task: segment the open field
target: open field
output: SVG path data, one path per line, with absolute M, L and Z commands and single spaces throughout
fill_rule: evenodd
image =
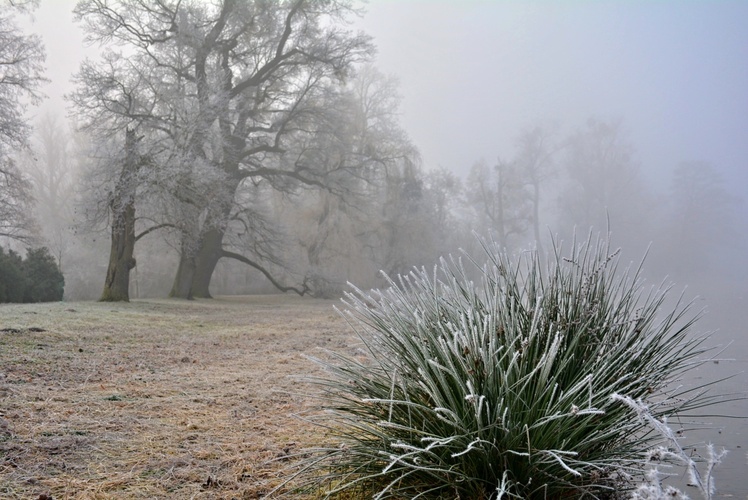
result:
M 360 343 L 344 320 L 332 308 L 339 302 L 276 296 L 224 297 L 208 301 L 140 300 L 127 304 L 86 302 L 16 305 L 0 305 L 0 499 L 66 498 L 107 499 L 113 498 L 236 499 L 261 498 L 286 476 L 293 454 L 324 439 L 322 431 L 302 418 L 317 410 L 312 388 L 299 379 L 319 370 L 306 355 L 324 356 L 324 349 L 356 355 Z M 717 471 L 718 498 L 747 498 L 746 437 L 748 430 L 745 419 L 707 419 L 713 423 L 708 431 L 688 435 L 689 441 L 710 441 L 731 451 Z M 692 375 L 699 381 L 734 375 L 720 391 L 745 393 L 747 339 L 742 334 L 745 322 L 727 323 L 716 341 L 732 343 L 720 364 L 708 363 Z M 748 415 L 746 400 L 734 402 L 717 412 L 738 416 Z M 728 317 L 718 307 L 712 318 L 719 320 Z
M 150 300 L 121 304 L 87 302 L 0 306 L 0 411 L 0 498 L 116 498 L 259 498 L 283 477 L 284 457 L 320 439 L 320 430 L 299 417 L 317 404 L 307 387 L 295 377 L 312 373 L 318 368 L 303 355 L 321 355 L 320 348 L 354 353 L 357 338 L 333 309 L 335 302 L 280 296 L 255 296 L 198 301 Z

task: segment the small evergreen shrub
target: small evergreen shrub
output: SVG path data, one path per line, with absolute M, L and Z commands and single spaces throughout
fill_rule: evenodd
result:
M 315 381 L 322 389 L 327 412 L 320 422 L 337 441 L 328 448 L 319 449 L 305 462 L 300 477 L 305 485 L 326 484 L 326 495 L 350 498 L 423 498 L 502 499 L 616 498 L 644 478 L 647 450 L 661 437 L 613 395 L 647 402 L 649 415 L 656 419 L 685 414 L 713 401 L 703 390 L 672 389 L 671 383 L 698 363 L 705 351 L 704 337 L 694 338 L 689 331 L 696 318 L 680 300 L 672 310 L 663 310 L 667 288 L 645 290 L 640 279 L 640 268 L 618 270 L 618 252 L 611 252 L 607 242 L 589 240 L 563 257 L 558 247 L 546 264 L 532 251 L 513 261 L 494 244 L 484 244 L 488 262 L 484 265 L 471 261 L 467 269 L 460 260 L 442 260 L 434 271 L 415 270 L 381 291 L 356 291 L 346 296 L 347 317 L 366 347 L 365 356 L 354 358 L 338 356 L 331 362 L 322 362 L 329 374 Z
M 17 253 L 12 250 L 5 251 L 0 246 L 0 303 L 9 302 L 22 302 L 26 285 L 26 280 L 23 271 L 23 264 L 22 259 Z
M 46 247 L 29 250 L 23 263 L 23 268 L 26 279 L 26 286 L 24 294 L 24 302 L 43 302 L 58 301 L 62 300 L 64 291 L 64 278 L 54 258 Z
M 64 292 L 64 278 L 56 262 L 46 247 L 28 250 L 25 260 L 12 250 L 5 252 L 0 246 L 0 302 L 45 302 L 62 300 Z

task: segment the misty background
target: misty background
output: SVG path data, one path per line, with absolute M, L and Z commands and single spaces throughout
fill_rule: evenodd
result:
M 377 48 L 375 70 L 397 80 L 391 90 L 401 96 L 397 120 L 418 151 L 418 213 L 398 235 L 397 263 L 387 262 L 384 249 L 363 271 L 359 261 L 349 265 L 353 275 L 341 275 L 341 253 L 331 249 L 314 273 L 335 269 L 328 288 L 334 292 L 350 280 L 365 286 L 378 286 L 377 269 L 402 273 L 414 265 L 431 265 L 437 256 L 473 246 L 471 231 L 504 239 L 509 250 L 533 248 L 535 230 L 545 241 L 551 233 L 568 242 L 573 227 L 583 237 L 591 229 L 604 232 L 609 221 L 614 243 L 637 261 L 651 242 L 648 271 L 655 282 L 667 276 L 679 285 L 708 288 L 728 286 L 739 297 L 748 272 L 745 260 L 746 206 L 743 199 L 748 181 L 748 33 L 744 28 L 748 6 L 742 2 L 453 2 L 373 1 L 353 27 L 371 35 Z M 36 179 L 37 209 L 44 240 L 62 261 L 68 299 L 98 297 L 106 263 L 107 232 L 99 226 L 99 234 L 80 224 L 81 210 L 74 198 L 80 194 L 82 161 L 74 155 L 76 112 L 62 97 L 73 90 L 71 79 L 85 56 L 96 58 L 100 47 L 84 44 L 82 28 L 72 20 L 73 0 L 43 0 L 31 19 L 21 16 L 25 30 L 41 34 L 47 53 L 47 100 L 28 111 L 34 124 L 35 170 L 56 169 L 60 186 L 70 190 L 63 210 L 42 191 L 43 179 Z M 142 242 L 165 252 L 136 248 L 136 252 L 159 256 L 168 262 L 141 260 L 133 273 L 133 296 L 166 295 L 173 273 L 167 257 L 177 250 L 157 237 Z M 212 281 L 214 293 L 270 291 L 274 288 L 255 271 L 226 263 L 225 277 Z M 538 173 L 538 199 L 533 202 L 532 179 L 521 163 L 528 161 L 531 133 L 541 134 L 548 161 Z M 621 157 L 606 165 L 586 157 L 607 140 Z M 308 272 L 310 263 L 287 254 L 292 279 Z M 505 208 L 498 222 L 495 201 L 503 196 Z M 429 249 L 423 249 L 424 231 L 431 231 Z M 442 228 L 416 229 L 419 224 L 440 224 Z M 538 216 L 533 220 L 531 204 L 538 203 Z M 239 283 L 231 283 L 238 273 L 248 275 Z M 502 182 L 497 178 L 497 165 L 504 169 Z M 305 238 L 296 233 L 286 245 Z M 97 245 L 104 249 L 79 256 Z M 330 237 L 329 245 L 347 245 Z M 61 213 L 69 211 L 67 221 L 58 220 Z M 67 148 L 64 153 L 49 151 L 55 147 Z

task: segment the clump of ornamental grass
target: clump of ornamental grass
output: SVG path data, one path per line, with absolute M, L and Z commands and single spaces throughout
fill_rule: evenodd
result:
M 672 309 L 663 310 L 668 288 L 646 289 L 640 281 L 640 268 L 618 269 L 619 258 L 606 241 L 586 241 L 564 256 L 558 247 L 547 262 L 531 251 L 513 260 L 495 244 L 485 243 L 486 264 L 444 258 L 432 272 L 422 269 L 390 281 L 387 289 L 369 292 L 356 289 L 345 297 L 346 314 L 365 346 L 365 356 L 354 358 L 339 356 L 324 364 L 328 374 L 315 382 L 322 388 L 326 413 L 319 423 L 328 428 L 331 446 L 317 451 L 299 474 L 308 485 L 322 485 L 326 495 L 347 498 L 426 498 L 501 499 L 616 498 L 622 491 L 630 491 L 645 472 L 645 453 L 660 436 L 613 395 L 624 395 L 632 401 L 646 401 L 648 415 L 661 421 L 712 403 L 704 388 L 684 389 L 673 383 L 686 371 L 698 364 L 706 350 L 703 337 L 695 338 L 688 331 L 697 317 L 681 299 Z

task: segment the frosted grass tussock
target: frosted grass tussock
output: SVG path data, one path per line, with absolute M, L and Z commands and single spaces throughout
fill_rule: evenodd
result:
M 327 411 L 319 423 L 330 430 L 331 446 L 316 450 L 298 475 L 303 485 L 325 485 L 327 495 L 351 498 L 447 498 L 482 499 L 627 498 L 646 474 L 645 452 L 657 441 L 645 414 L 662 423 L 671 415 L 684 415 L 713 401 L 703 390 L 667 389 L 686 371 L 698 364 L 706 351 L 703 338 L 695 338 L 688 332 L 696 318 L 680 300 L 672 310 L 662 310 L 668 288 L 648 289 L 640 283 L 640 268 L 618 269 L 618 255 L 606 241 L 589 240 L 565 253 L 558 247 L 547 261 L 530 251 L 512 259 L 494 244 L 484 243 L 486 262 L 444 258 L 433 271 L 418 269 L 390 281 L 387 289 L 367 292 L 356 289 L 345 297 L 346 317 L 366 347 L 366 360 L 338 356 L 331 362 L 320 362 L 328 370 L 326 376 L 315 381 L 323 391 L 321 400 Z M 637 418 L 625 401 L 611 397 L 621 393 L 648 408 Z

